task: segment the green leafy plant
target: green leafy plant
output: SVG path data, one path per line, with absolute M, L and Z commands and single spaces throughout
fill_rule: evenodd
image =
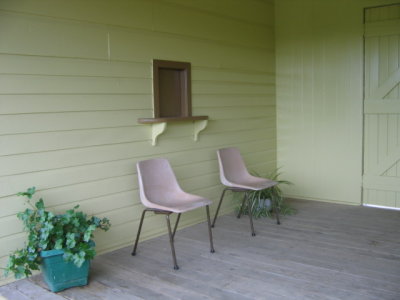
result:
M 256 218 L 265 217 L 271 217 L 273 213 L 274 209 L 277 209 L 281 215 L 290 215 L 296 213 L 295 209 L 291 207 L 286 203 L 284 201 L 283 193 L 280 187 L 283 184 L 289 185 L 293 184 L 289 181 L 279 179 L 280 173 L 276 170 L 271 173 L 265 177 L 277 182 L 278 184 L 272 187 L 263 190 L 257 191 L 252 191 L 248 192 L 248 196 L 252 204 L 252 216 Z M 242 210 L 242 214 L 248 214 L 249 210 L 248 206 L 244 206 Z M 235 210 L 239 211 L 242 201 L 240 200 Z M 252 173 L 258 177 L 263 177 L 255 172 Z
M 28 233 L 28 240 L 25 248 L 17 250 L 10 254 L 8 263 L 5 272 L 6 277 L 11 271 L 17 279 L 32 275 L 32 270 L 38 270 L 41 262 L 40 251 L 45 250 L 62 249 L 64 252 L 64 260 L 72 262 L 79 267 L 87 260 L 93 259 L 96 254 L 94 247 L 94 243 L 91 239 L 96 228 L 106 231 L 111 227 L 110 221 L 106 218 L 101 219 L 94 216 L 89 217 L 82 212 L 78 211 L 79 205 L 75 206 L 73 209 L 67 210 L 65 214 L 55 214 L 46 210 L 42 197 L 32 205 L 31 200 L 36 191 L 35 187 L 31 187 L 25 192 L 18 193 L 17 195 L 26 197 L 27 203 L 30 207 L 16 215 L 23 222 L 25 231 Z

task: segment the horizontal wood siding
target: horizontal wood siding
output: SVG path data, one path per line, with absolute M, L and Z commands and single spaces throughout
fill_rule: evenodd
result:
M 0 1 L 0 266 L 4 266 L 9 252 L 24 245 L 25 236 L 15 213 L 25 208 L 23 200 L 14 194 L 31 186 L 37 186 L 38 193 L 55 212 L 61 212 L 77 204 L 88 213 L 109 217 L 113 225 L 110 232 L 98 234 L 96 241 L 100 253 L 131 244 L 135 236 L 142 207 L 138 197 L 135 165 L 137 161 L 154 157 L 165 157 L 169 159 L 183 188 L 217 201 L 222 189 L 219 179 L 215 150 L 222 147 L 235 146 L 240 148 L 250 169 L 264 174 L 276 167 L 274 22 L 274 1 L 167 1 L 155 0 L 81 1 L 75 0 L 54 2 L 53 0 L 21 1 Z M 137 124 L 139 117 L 152 117 L 152 62 L 153 58 L 192 62 L 192 91 L 193 115 L 209 115 L 209 126 L 201 134 L 198 142 L 193 142 L 193 123 L 170 124 L 164 135 L 159 137 L 157 146 L 151 146 L 150 126 Z M 164 219 L 150 215 L 144 226 L 143 239 L 165 233 Z M 182 218 L 182 227 L 202 221 L 206 217 L 202 210 L 189 213 Z M 232 210 L 232 202 L 226 201 L 223 208 L 224 212 Z

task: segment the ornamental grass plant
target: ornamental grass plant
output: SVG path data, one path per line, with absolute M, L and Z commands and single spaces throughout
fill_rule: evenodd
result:
M 276 170 L 266 176 L 263 178 L 268 178 L 278 183 L 278 184 L 272 187 L 263 190 L 255 191 L 249 191 L 248 196 L 250 199 L 252 210 L 252 216 L 256 218 L 265 217 L 272 217 L 275 208 L 279 211 L 280 215 L 291 215 L 296 213 L 296 210 L 286 203 L 284 202 L 284 198 L 283 193 L 281 189 L 281 185 L 289 185 L 293 184 L 289 181 L 280 179 L 279 178 L 281 174 Z M 242 203 L 242 199 L 239 197 L 237 197 L 237 204 L 235 209 L 238 212 Z M 242 210 L 242 214 L 248 215 L 249 211 L 249 207 L 245 206 Z M 257 172 L 252 172 L 254 176 L 263 177 L 256 173 Z

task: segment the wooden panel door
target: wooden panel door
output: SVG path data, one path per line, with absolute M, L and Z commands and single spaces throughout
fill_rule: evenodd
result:
M 365 49 L 364 118 L 364 163 L 363 186 L 363 203 L 365 204 L 400 208 L 400 89 L 399 85 L 400 79 L 400 4 L 388 6 L 366 9 L 365 14 Z

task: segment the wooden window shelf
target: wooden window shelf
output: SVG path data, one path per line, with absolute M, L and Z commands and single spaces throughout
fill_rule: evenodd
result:
M 139 118 L 138 121 L 141 124 L 149 124 L 162 123 L 167 122 L 165 123 L 174 122 L 189 121 L 208 120 L 208 116 L 192 116 L 188 117 L 170 117 L 150 118 Z
M 192 121 L 194 125 L 194 138 L 193 136 L 194 142 L 198 140 L 199 133 L 207 127 L 208 123 L 208 116 L 192 116 L 190 117 L 175 117 L 153 118 L 139 118 L 138 121 L 141 124 L 148 124 L 152 125 L 152 145 L 155 146 L 157 142 L 157 138 L 163 133 L 164 133 L 167 127 L 167 123 L 173 122 Z

